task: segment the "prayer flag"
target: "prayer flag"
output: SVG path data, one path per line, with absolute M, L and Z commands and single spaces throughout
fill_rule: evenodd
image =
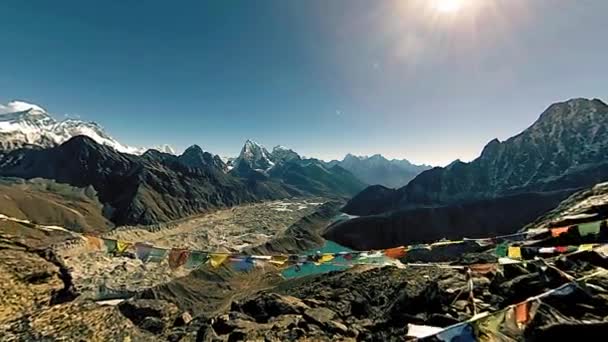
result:
M 96 251 L 101 251 L 103 248 L 104 244 L 103 240 L 97 237 L 93 236 L 85 236 L 86 244 L 87 242 L 87 247 L 89 250 Z
M 405 257 L 406 253 L 405 247 L 401 246 L 402 247 L 398 247 L 384 250 L 384 255 L 391 258 L 398 259 Z
M 600 233 L 600 231 L 601 221 L 595 221 L 597 222 L 592 222 L 578 225 L 578 231 L 580 236 L 583 237 L 589 235 L 596 235 Z
M 551 229 L 551 233 L 553 237 L 557 237 L 561 235 L 562 234 L 566 233 L 569 231 L 569 227 L 561 227 L 559 228 L 553 228 Z
M 518 260 L 522 259 L 521 250 L 521 248 L 516 246 L 509 246 L 508 248 L 508 252 L 507 254 L 509 258 L 514 259 L 518 259 Z
M 531 304 L 528 301 L 517 304 L 514 309 L 515 311 L 515 320 L 517 324 L 523 325 L 527 324 L 530 319 L 529 310 L 529 304 Z
M 149 256 L 148 254 L 147 262 L 160 262 L 164 260 L 168 252 L 168 250 L 163 248 L 153 247 L 150 251 Z
M 212 267 L 216 268 L 220 266 L 228 258 L 228 254 L 212 253 L 208 256 L 210 257 L 210 262 Z
M 208 260 L 208 253 L 204 252 L 196 251 L 191 251 L 188 257 L 186 262 L 185 267 L 189 269 L 194 269 L 199 267 L 203 264 Z
M 117 241 L 112 239 L 103 239 L 104 244 L 106 252 L 109 253 L 113 253 L 116 251 L 117 247 Z
M 436 340 L 444 342 L 460 341 L 467 342 L 472 342 L 476 341 L 474 330 L 473 326 L 469 323 L 460 323 L 460 324 L 447 328 L 441 332 L 435 335 Z
M 589 251 L 593 249 L 595 245 L 596 244 L 583 244 L 578 247 L 578 251 Z
M 288 260 L 289 259 L 288 256 L 280 256 L 276 255 L 278 256 L 272 256 L 269 262 L 273 264 L 280 265 L 284 265 Z
M 508 244 L 504 243 L 503 243 L 496 246 L 496 250 L 495 251 L 497 256 L 500 257 L 506 257 L 508 253 Z
M 143 262 L 147 262 L 148 259 L 151 252 L 153 248 L 153 246 L 147 244 L 141 243 L 137 242 L 139 243 L 135 243 L 135 249 L 137 258 Z
M 469 267 L 474 274 L 479 274 L 484 275 L 490 273 L 496 272 L 497 268 L 496 264 L 490 263 L 486 263 L 488 264 L 477 264 L 469 265 Z
M 234 269 L 238 270 L 239 271 L 246 272 L 251 271 L 254 265 L 255 261 L 252 257 L 247 257 L 243 258 L 240 258 L 230 259 L 233 264 Z
M 556 252 L 555 249 L 555 247 L 542 247 L 539 249 L 539 253 L 542 254 L 552 254 Z
M 120 254 L 124 253 L 131 245 L 131 243 L 119 240 L 117 240 L 116 243 L 116 252 Z
M 333 253 L 324 253 L 326 254 L 322 254 L 316 263 L 317 265 L 328 262 L 334 259 L 335 257 Z
M 170 268 L 175 269 L 180 267 L 184 265 L 186 262 L 188 258 L 190 253 L 188 250 L 184 249 L 172 249 L 169 253 L 169 258 L 168 260 Z

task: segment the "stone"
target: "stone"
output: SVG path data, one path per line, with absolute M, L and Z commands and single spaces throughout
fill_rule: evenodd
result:
M 465 310 L 470 304 L 469 301 L 465 300 L 456 300 L 452 305 L 456 310 L 461 311 Z
M 332 332 L 337 333 L 342 335 L 346 335 L 348 331 L 348 327 L 347 327 L 343 324 L 339 322 L 335 321 L 331 320 L 333 321 L 328 322 L 328 326 Z
M 317 308 L 311 308 L 304 311 L 304 316 L 307 320 L 320 325 L 323 326 L 327 325 L 336 315 L 335 311 L 322 307 Z
M 161 334 L 165 327 L 165 323 L 162 319 L 155 317 L 145 317 L 139 326 L 143 329 L 151 332 L 155 334 Z
M 239 310 L 255 318 L 259 322 L 266 322 L 272 317 L 288 314 L 299 314 L 310 308 L 298 298 L 292 296 L 282 295 L 274 293 L 268 293 L 237 306 Z
M 193 319 L 189 312 L 186 311 L 179 315 L 177 317 L 174 322 L 173 326 L 177 327 L 182 326 L 188 325 L 192 320 Z
M 125 301 L 119 304 L 118 307 L 123 315 L 131 320 L 135 324 L 139 326 L 148 317 L 154 317 L 166 322 L 173 322 L 178 312 L 178 309 L 176 305 L 162 300 L 144 299 L 136 299 Z

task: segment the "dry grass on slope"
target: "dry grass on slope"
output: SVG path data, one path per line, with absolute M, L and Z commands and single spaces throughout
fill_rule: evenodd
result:
M 94 190 L 90 188 L 79 188 L 46 180 L 34 180 L 30 181 L 1 179 L 0 184 L 0 213 L 8 216 L 26 220 L 36 223 L 61 226 L 78 232 L 104 232 L 113 226 L 111 222 L 103 216 L 103 206 L 97 198 Z

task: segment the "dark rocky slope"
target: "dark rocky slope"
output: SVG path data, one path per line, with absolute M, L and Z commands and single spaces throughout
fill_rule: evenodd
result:
M 566 102 L 551 105 L 530 128 L 504 142 L 492 141 L 484 149 L 480 157 L 469 163 L 455 162 L 445 168 L 436 168 L 422 173 L 403 188 L 394 190 L 378 186 L 367 188 L 348 202 L 342 211 L 354 215 L 367 216 L 341 223 L 333 227 L 326 233 L 326 237 L 349 246 L 382 248 L 402 244 L 446 238 L 476 237 L 480 234 L 492 235 L 511 233 L 553 208 L 569 195 L 608 179 L 608 106 L 599 100 L 574 99 Z
M 220 158 L 211 158 L 199 149 L 194 149 L 179 157 L 151 150 L 140 157 L 132 155 L 119 153 L 109 147 L 95 143 L 92 139 L 82 136 L 78 136 L 57 147 L 41 150 L 23 149 L 11 152 L 0 159 L 0 175 L 29 179 L 38 177 L 49 179 L 79 187 L 91 186 L 97 191 L 100 201 L 105 205 L 104 212 L 116 225 L 131 224 L 150 224 L 172 220 L 197 213 L 212 208 L 259 200 L 280 198 L 298 194 L 297 190 L 277 184 L 271 184 L 260 181 L 244 182 L 225 173 Z
M 453 239 L 486 237 L 512 233 L 546 212 L 554 208 L 572 193 L 571 189 L 562 191 L 531 193 L 520 194 L 445 206 L 437 207 L 406 209 L 385 214 L 364 216 L 341 222 L 330 227 L 323 233 L 324 237 L 345 246 L 360 250 L 380 249 L 404 245 L 437 241 L 444 238 Z

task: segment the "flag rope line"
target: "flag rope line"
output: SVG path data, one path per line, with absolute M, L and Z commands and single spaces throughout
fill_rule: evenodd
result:
M 114 243 L 115 250 L 106 250 L 110 253 L 121 254 L 134 247 L 148 248 L 167 253 L 177 251 L 182 251 L 181 259 L 188 258 L 182 253 L 197 253 L 211 256 L 222 257 L 224 261 L 229 258 L 249 258 L 253 260 L 271 260 L 275 258 L 288 258 L 280 264 L 289 261 L 290 264 L 312 262 L 320 264 L 329 262 L 335 258 L 356 255 L 358 256 L 357 264 L 366 264 L 362 259 L 385 257 L 396 259 L 404 257 L 407 252 L 418 250 L 431 250 L 436 247 L 460 244 L 470 241 L 477 242 L 480 247 L 498 246 L 497 240 L 517 236 L 535 234 L 531 238 L 553 230 L 548 228 L 534 229 L 530 231 L 492 237 L 456 240 L 441 240 L 429 243 L 408 245 L 385 249 L 346 252 L 301 254 L 285 254 L 251 255 L 238 252 L 218 252 L 202 250 L 191 250 L 187 248 L 171 248 L 157 247 L 146 243 L 136 242 L 130 242 L 74 232 L 61 227 L 40 225 L 24 220 L 16 219 L 0 214 L 0 220 L 11 220 L 28 224 L 33 227 L 47 231 L 52 230 L 60 230 L 87 242 L 97 239 L 97 248 L 102 249 L 102 242 Z M 559 253 L 563 256 L 567 252 L 579 252 L 582 246 L 595 246 L 595 244 L 584 244 L 577 246 L 567 246 L 545 247 L 551 254 Z M 511 264 L 514 260 L 521 261 L 521 249 L 537 247 L 531 247 L 507 246 L 508 250 L 507 258 L 511 260 Z M 412 263 L 404 266 L 423 267 L 467 268 L 467 266 L 433 264 L 433 263 L 418 264 Z M 531 243 L 546 240 L 546 239 L 534 241 L 514 241 L 518 243 Z M 511 248 L 514 248 L 515 257 L 510 256 Z M 591 222 L 600 226 L 603 220 Z M 481 244 L 480 241 L 490 241 L 490 244 Z M 560 234 L 564 232 L 564 228 L 558 228 Z

